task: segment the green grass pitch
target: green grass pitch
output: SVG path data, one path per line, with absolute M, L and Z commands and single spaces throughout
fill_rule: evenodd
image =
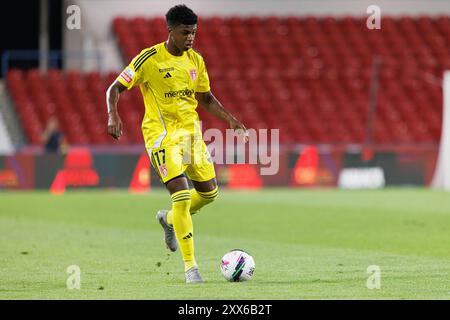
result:
M 168 207 L 170 198 L 165 190 L 155 189 L 147 194 L 135 195 L 122 191 L 73 191 L 61 196 L 53 196 L 46 192 L 0 193 L 0 299 L 450 299 L 450 197 L 448 193 L 419 189 L 388 189 L 380 191 L 359 191 L 270 189 L 254 192 L 242 192 L 222 190 L 217 201 L 194 216 L 196 255 L 205 283 L 198 285 L 185 285 L 180 252 L 169 253 L 162 242 L 163 233 L 154 216 L 158 209 Z M 252 281 L 240 283 L 228 283 L 222 277 L 219 266 L 222 255 L 233 248 L 241 248 L 252 254 L 257 264 Z M 81 272 L 81 289 L 68 290 L 66 281 L 69 276 L 66 272 L 69 265 L 79 265 Z M 367 268 L 372 265 L 380 266 L 381 289 L 367 289 Z

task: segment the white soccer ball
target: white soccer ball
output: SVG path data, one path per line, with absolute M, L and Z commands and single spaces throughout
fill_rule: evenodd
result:
M 233 282 L 246 281 L 251 279 L 253 275 L 255 267 L 255 263 L 253 257 L 245 251 L 238 249 L 234 249 L 225 254 L 222 259 L 221 264 L 221 271 L 224 277 L 229 281 Z

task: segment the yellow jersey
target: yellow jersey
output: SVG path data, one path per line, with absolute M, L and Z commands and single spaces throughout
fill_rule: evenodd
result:
M 142 131 L 147 149 L 159 148 L 164 145 L 176 144 L 183 135 L 190 134 L 201 138 L 201 131 L 198 115 L 196 111 L 198 103 L 195 97 L 195 92 L 208 92 L 210 88 L 209 79 L 204 61 L 201 55 L 192 49 L 183 52 L 182 56 L 175 56 L 169 53 L 163 42 L 143 50 L 138 54 L 116 79 L 129 90 L 139 84 L 145 106 L 145 113 L 142 123 Z

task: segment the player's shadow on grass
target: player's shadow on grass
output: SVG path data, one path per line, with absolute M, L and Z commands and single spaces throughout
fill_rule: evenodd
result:
M 336 280 L 328 279 L 307 279 L 287 280 L 267 279 L 265 280 L 253 279 L 249 281 L 237 282 L 230 282 L 223 280 L 224 281 L 218 280 L 206 280 L 205 283 L 217 285 L 218 284 L 234 284 L 238 285 L 241 284 L 245 284 L 252 285 L 253 283 L 259 285 L 278 285 L 282 284 L 291 285 L 302 284 L 325 283 L 334 283 L 345 282 L 345 279 L 334 279 Z

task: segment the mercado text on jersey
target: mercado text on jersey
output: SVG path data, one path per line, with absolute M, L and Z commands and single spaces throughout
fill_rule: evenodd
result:
M 192 49 L 183 52 L 183 56 L 175 56 L 169 53 L 164 42 L 141 51 L 116 79 L 122 84 L 129 89 L 139 85 L 145 103 L 145 113 L 142 123 L 142 131 L 147 149 L 158 148 L 164 145 L 176 144 L 179 139 L 188 134 L 201 136 L 201 132 L 198 115 L 196 111 L 197 103 L 194 92 L 208 92 L 210 87 L 208 74 L 202 56 Z

